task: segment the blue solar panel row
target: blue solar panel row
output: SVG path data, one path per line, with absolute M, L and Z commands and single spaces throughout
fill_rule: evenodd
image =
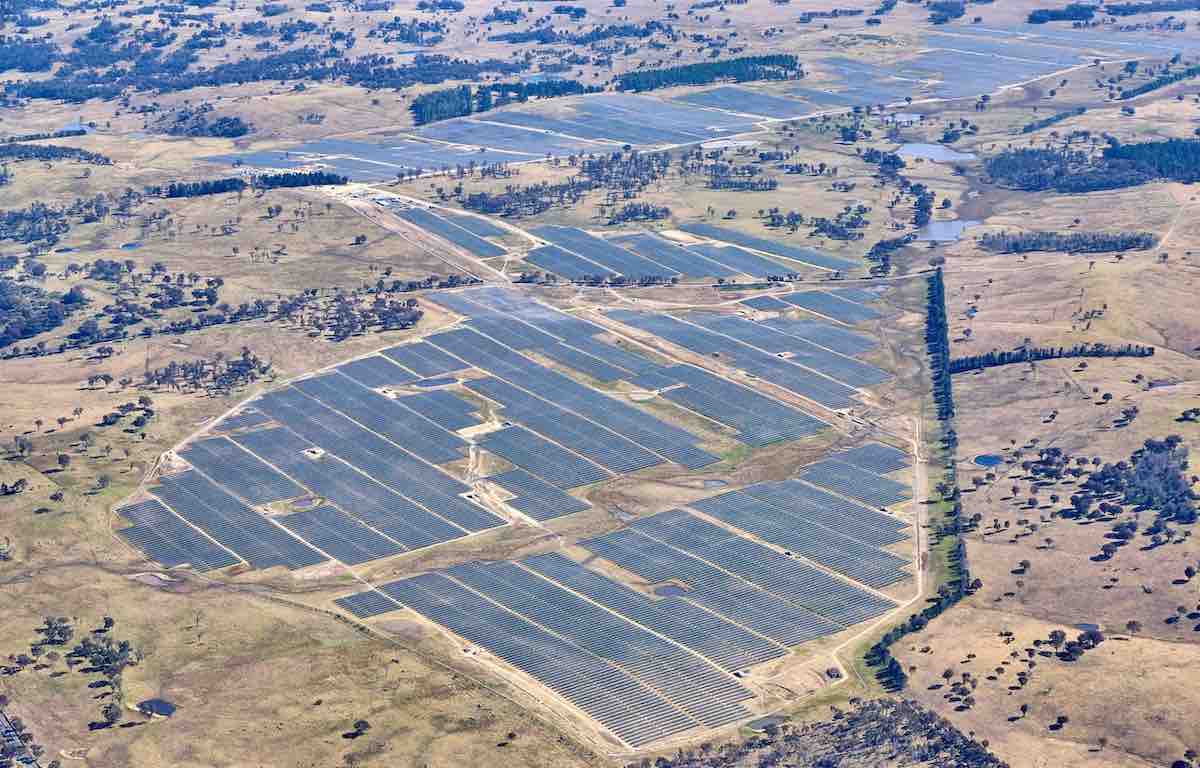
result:
M 402 366 L 412 371 L 420 378 L 440 376 L 449 373 L 462 370 L 466 367 L 462 362 L 424 342 L 417 342 L 397 346 L 381 351 L 383 355 Z
M 558 339 L 570 341 L 577 338 L 587 338 L 602 332 L 602 328 L 572 315 L 544 305 L 514 290 L 495 286 L 480 286 L 467 289 L 455 294 L 438 294 L 435 301 L 452 296 L 460 297 L 470 302 L 469 306 L 479 307 L 498 313 L 507 318 L 515 318 Z
M 335 370 L 369 388 L 375 388 L 404 385 L 415 381 L 420 377 L 381 355 L 373 355 L 368 357 L 353 361 L 337 366 Z
M 264 396 L 262 407 L 299 436 L 333 454 L 359 470 L 372 481 L 383 485 L 441 519 L 467 531 L 474 532 L 502 525 L 504 521 L 484 509 L 457 495 L 469 488 L 454 478 L 404 452 L 397 446 L 342 415 L 317 402 L 308 399 L 293 389 Z
M 190 442 L 179 454 L 194 467 L 229 491 L 252 504 L 264 504 L 300 496 L 305 492 L 302 488 L 233 442 L 222 436 Z
M 612 241 L 633 252 L 688 277 L 696 278 L 709 277 L 727 277 L 739 274 L 739 272 L 715 261 L 713 261 L 657 235 L 648 232 L 614 237 Z
M 443 390 L 436 390 L 397 398 L 397 402 L 448 430 L 458 430 L 481 423 L 479 417 L 474 415 L 478 407 L 451 392 Z
M 722 616 L 775 643 L 790 647 L 840 631 L 841 626 L 803 607 L 799 606 L 720 569 L 710 563 L 632 528 L 627 528 L 580 542 L 581 546 L 603 558 L 653 583 L 682 582 L 687 588 L 680 598 Z
M 890 377 L 887 373 L 875 367 L 847 356 L 836 353 L 802 339 L 785 334 L 772 328 L 748 319 L 731 315 L 706 312 L 690 312 L 685 319 L 712 331 L 732 338 L 772 354 L 788 353 L 790 362 L 798 364 L 853 387 L 866 387 L 881 383 Z
M 611 432 L 575 414 L 558 407 L 551 402 L 543 400 L 499 379 L 489 378 L 474 380 L 468 384 L 469 388 L 501 404 L 504 408 L 505 417 L 522 423 L 560 444 L 615 473 L 629 473 L 662 463 L 661 459 L 634 442 Z
M 855 262 L 831 256 L 811 249 L 790 245 L 773 240 L 745 234 L 735 230 L 698 222 L 680 225 L 680 229 L 693 235 L 735 244 L 774 255 L 788 258 L 824 269 L 841 271 L 853 269 L 861 265 Z
M 467 330 L 458 330 L 435 334 L 430 340 L 476 366 L 538 395 L 543 399 L 554 403 L 651 450 L 666 459 L 693 469 L 719 460 L 694 446 L 698 438 L 686 431 L 665 423 L 644 412 L 606 396 L 569 378 L 538 365 L 526 357 Z
M 869 443 L 861 446 L 834 454 L 831 458 L 847 463 L 877 474 L 888 474 L 906 468 L 910 465 L 907 453 L 893 447 L 877 443 Z
M 521 427 L 513 426 L 486 434 L 480 440 L 480 444 L 489 451 L 541 478 L 560 489 L 569 489 L 609 479 L 612 475 L 604 469 Z
M 530 230 L 536 235 L 564 249 L 580 255 L 593 262 L 600 264 L 617 273 L 633 279 L 652 276 L 667 277 L 678 274 L 677 270 L 670 269 L 650 259 L 644 257 L 576 228 L 545 225 Z
M 805 318 L 776 317 L 762 321 L 762 324 L 787 334 L 798 337 L 845 355 L 860 355 L 875 348 L 878 344 L 871 338 L 821 320 Z
M 802 291 L 781 296 L 783 301 L 849 325 L 853 325 L 882 317 L 881 313 L 864 305 L 849 301 L 822 291 Z
M 853 404 L 854 388 L 820 375 L 806 368 L 734 339 L 717 334 L 669 315 L 625 310 L 613 310 L 608 317 L 657 336 L 705 357 L 717 356 L 726 363 L 830 408 L 846 408 Z
M 464 531 L 429 513 L 399 494 L 374 482 L 335 456 L 327 455 L 312 457 L 305 455 L 304 450 L 312 445 L 283 427 L 238 439 L 244 446 L 280 467 L 292 477 L 354 517 L 395 541 L 406 550 L 415 550 L 464 536 Z
M 869 543 L 802 516 L 784 514 L 781 508 L 769 505 L 752 496 L 734 491 L 694 502 L 690 506 L 729 525 L 752 534 L 762 540 L 800 555 L 815 563 L 867 585 L 878 588 L 909 578 L 901 568 L 907 563 L 903 559 L 882 551 L 877 547 L 897 541 L 894 531 L 890 542 L 881 533 L 876 541 Z
M 829 292 L 841 298 L 861 304 L 865 304 L 872 303 L 880 299 L 880 294 L 874 291 L 857 288 L 848 287 L 846 288 L 840 288 L 830 289 Z
M 492 602 L 441 574 L 428 574 L 383 585 L 382 592 L 533 677 L 576 705 L 631 746 L 640 746 L 695 727 L 696 721 L 686 716 L 662 697 L 619 668 Z
M 189 471 L 161 477 L 159 486 L 151 490 L 179 515 L 255 568 L 268 568 L 281 565 L 291 569 L 301 568 L 325 561 L 325 557 L 268 520 L 197 472 Z
M 878 507 L 887 507 L 911 499 L 911 493 L 908 486 L 852 465 L 833 459 L 827 459 L 807 466 L 799 473 L 799 478 L 807 482 L 828 488 L 844 496 Z
M 335 507 L 324 505 L 311 510 L 301 511 L 278 517 L 277 521 L 296 535 L 337 560 L 348 565 L 355 565 L 396 554 L 404 551 L 400 545 Z
M 908 524 L 901 519 L 843 498 L 795 479 L 778 482 L 763 482 L 743 488 L 742 492 L 778 508 L 782 514 L 800 516 L 877 546 L 887 546 L 907 538 Z
M 584 339 L 572 339 L 569 343 L 574 347 L 590 355 L 606 362 L 634 373 L 641 373 L 658 369 L 658 365 L 637 352 L 634 347 L 628 344 L 621 345 L 607 343 L 598 339 L 588 338 Z
M 556 362 L 592 377 L 597 380 L 606 383 L 621 379 L 627 379 L 632 375 L 628 371 L 609 364 L 577 349 L 560 344 L 537 350 L 539 353 Z
M 399 610 L 403 607 L 381 592 L 373 590 L 366 591 L 352 594 L 336 599 L 334 603 L 358 618 L 370 618 L 390 612 Z
M 561 584 L 591 600 L 709 659 L 727 671 L 741 670 L 786 655 L 786 649 L 688 601 L 676 597 L 654 600 L 558 553 L 547 553 L 520 561 L 521 565 Z
M 116 511 L 135 525 L 116 532 L 127 542 L 143 551 L 148 558 L 168 568 L 186 564 L 200 572 L 204 572 L 229 566 L 241 562 L 237 557 L 205 536 L 173 513 L 157 500 L 152 499 L 121 508 Z
M 251 408 L 246 408 L 227 417 L 214 426 L 214 431 L 227 432 L 259 426 L 269 421 L 268 417 Z
M 508 562 L 494 563 L 469 563 L 449 568 L 446 574 L 491 600 L 557 634 L 573 644 L 618 667 L 699 723 L 709 727 L 717 727 L 740 719 L 749 714 L 738 703 L 754 696 L 731 676 L 683 649 L 548 580 Z
M 524 261 L 570 280 L 587 280 L 597 277 L 615 276 L 614 271 L 555 245 L 547 245 L 532 249 L 525 254 Z
M 780 276 L 794 273 L 795 267 L 786 265 L 739 247 L 714 243 L 701 243 L 686 247 L 698 257 L 719 263 L 735 274 L 743 274 L 757 277 Z
M 677 365 L 663 370 L 663 374 L 687 385 L 686 388 L 667 391 L 664 396 L 738 430 L 738 439 L 750 445 L 763 445 L 813 435 L 828 426 L 824 421 L 739 384 L 729 381 L 697 367 L 685 365 Z
M 453 213 L 446 211 L 439 211 L 437 215 L 458 226 L 481 237 L 500 236 L 505 235 L 509 232 L 486 218 L 478 216 L 466 214 Z
M 396 215 L 427 231 L 431 232 L 481 258 L 502 256 L 506 253 L 505 249 L 480 237 L 458 225 L 424 209 L 418 208 L 408 208 L 395 211 Z
M 515 495 L 507 504 L 539 521 L 545 521 L 591 508 L 590 504 L 574 497 L 522 469 L 515 469 L 507 472 L 492 476 L 487 479 Z
M 741 304 L 754 309 L 762 311 L 785 311 L 792 308 L 790 305 L 772 296 L 764 296 L 755 297 L 741 301 Z
M 877 616 L 895 607 L 894 601 L 878 596 L 681 510 L 674 510 L 636 520 L 631 527 L 642 533 L 701 558 L 728 572 L 807 609 L 845 626 Z
M 439 464 L 460 459 L 467 444 L 463 439 L 393 400 L 369 389 L 340 374 L 329 374 L 295 382 L 296 389 L 338 411 L 373 431 L 404 447 L 409 452 L 431 463 Z

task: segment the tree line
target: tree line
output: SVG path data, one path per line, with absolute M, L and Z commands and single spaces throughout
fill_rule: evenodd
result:
M 743 57 L 722 61 L 697 63 L 662 69 L 635 71 L 622 74 L 616 78 L 617 90 L 638 92 L 680 85 L 700 85 L 726 80 L 741 82 L 760 80 L 789 80 L 802 78 L 804 73 L 796 56 L 789 54 L 774 54 L 768 55 Z
M 515 102 L 524 102 L 531 98 L 550 98 L 587 93 L 599 92 L 600 88 L 583 84 L 576 80 L 553 79 L 547 81 L 480 84 L 474 87 L 467 85 L 425 93 L 414 97 L 409 107 L 417 126 L 433 122 L 483 112 Z
M 580 46 L 589 45 L 609 39 L 625 38 L 644 39 L 660 32 L 673 39 L 676 34 L 672 26 L 652 20 L 642 24 L 601 25 L 582 33 L 569 33 L 560 31 L 548 26 L 536 27 L 526 30 L 495 34 L 488 37 L 488 41 L 515 44 L 534 42 L 540 44 L 560 44 Z
M 1170 12 L 1178 12 L 1200 10 L 1200 0 L 1152 0 L 1148 2 L 1138 2 L 1106 4 L 1103 10 L 1109 15 L 1121 17 L 1147 13 Z
M 1080 3 L 1072 3 L 1064 7 L 1052 9 L 1036 9 L 1028 14 L 1027 21 L 1031 24 L 1041 24 L 1059 21 L 1090 21 L 1094 16 L 1098 6 Z
M 1168 86 L 1180 81 L 1200 76 L 1200 65 L 1194 65 L 1176 72 L 1168 72 L 1132 88 L 1122 89 L 1120 95 L 1120 100 L 1128 100 L 1149 92 Z
M 1044 252 L 1105 253 L 1132 250 L 1146 250 L 1154 247 L 1157 242 L 1156 236 L 1148 232 L 1075 232 L 1065 233 L 1044 231 L 1046 232 L 1011 232 L 987 233 L 979 237 L 977 241 L 981 247 L 994 252 L 1009 253 Z
M 982 354 L 956 358 L 949 361 L 949 374 L 959 373 L 1018 363 L 1027 363 L 1046 360 L 1076 358 L 1117 357 L 1149 357 L 1154 355 L 1155 347 L 1133 344 L 1113 346 L 1098 342 L 1090 344 L 1082 343 L 1069 347 L 1039 347 L 1025 346 L 1012 350 L 987 352 Z
M 7 137 L 0 139 L 0 144 L 4 144 L 23 143 L 33 141 L 84 136 L 89 132 L 81 127 L 51 132 L 32 133 Z
M 191 182 L 172 182 L 164 186 L 160 185 L 146 187 L 146 194 L 166 198 L 186 198 L 243 191 L 248 188 L 262 190 L 332 185 L 343 185 L 349 182 L 347 177 L 324 171 L 297 171 L 274 174 L 264 174 L 251 176 L 249 182 L 240 177 L 229 177 Z
M 0 160 L 11 160 L 15 161 L 34 160 L 49 162 L 60 160 L 72 160 L 95 165 L 112 165 L 111 159 L 103 155 L 78 148 L 52 145 L 14 143 L 0 144 Z
M 927 279 L 927 309 L 925 338 L 933 387 L 933 393 L 938 419 L 944 422 L 954 418 L 954 407 L 951 379 L 952 370 L 950 356 L 949 327 L 945 304 L 945 291 L 942 271 L 939 266 Z
M 1078 107 L 1070 110 L 1057 113 L 1048 117 L 1030 122 L 1022 127 L 1021 132 L 1024 134 L 1032 133 L 1055 124 L 1071 118 L 1082 115 L 1087 111 L 1085 107 Z

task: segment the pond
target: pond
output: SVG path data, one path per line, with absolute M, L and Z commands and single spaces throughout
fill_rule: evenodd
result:
M 1002 456 L 994 454 L 983 454 L 975 457 L 973 461 L 976 465 L 989 468 L 997 466 L 1003 463 L 1004 460 Z
M 672 584 L 667 584 L 654 588 L 654 595 L 661 597 L 677 597 L 687 595 L 687 590 L 682 587 Z
M 905 143 L 896 152 L 902 156 L 924 159 L 935 162 L 953 162 L 973 160 L 977 157 L 971 153 L 959 152 L 942 144 L 916 143 Z
M 976 220 L 935 220 L 928 223 L 917 232 L 917 242 L 952 242 L 960 239 L 965 229 L 982 223 Z
M 142 247 L 142 243 L 137 241 L 123 243 L 120 247 L 123 250 L 133 250 Z
M 150 699 L 140 702 L 137 706 L 138 710 L 144 714 L 162 717 L 170 717 L 175 712 L 176 708 L 173 704 L 162 699 Z

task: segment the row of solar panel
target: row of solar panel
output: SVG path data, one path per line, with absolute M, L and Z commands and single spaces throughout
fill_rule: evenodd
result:
M 515 495 L 507 504 L 539 521 L 545 521 L 591 508 L 589 504 L 568 494 L 539 478 L 521 469 L 514 469 L 507 472 L 492 476 L 487 479 Z
M 506 253 L 505 249 L 487 240 L 462 226 L 461 217 L 459 221 L 451 221 L 425 209 L 413 207 L 395 210 L 397 216 L 456 245 L 481 258 L 502 256 Z
M 911 493 L 907 485 L 882 476 L 854 465 L 833 459 L 826 459 L 804 467 L 799 476 L 801 480 L 828 488 L 844 496 L 878 507 L 887 507 L 911 499 Z

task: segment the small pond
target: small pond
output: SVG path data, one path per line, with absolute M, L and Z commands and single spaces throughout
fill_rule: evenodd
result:
M 123 250 L 133 250 L 142 247 L 142 243 L 138 241 L 123 243 L 120 247 Z
M 974 160 L 976 156 L 971 153 L 960 152 L 941 144 L 919 143 L 905 143 L 897 150 L 898 154 L 907 157 L 919 158 L 935 162 L 953 162 Z
M 994 454 L 984 454 L 974 457 L 973 462 L 977 465 L 983 467 L 994 467 L 1002 464 L 1004 460 L 1002 456 Z
M 687 590 L 679 586 L 671 584 L 654 587 L 654 595 L 661 597 L 677 597 L 687 595 Z
M 917 233 L 917 242 L 950 242 L 959 240 L 964 230 L 982 223 L 975 220 L 947 220 L 939 221 L 935 220 L 928 223 Z
M 170 717 L 174 713 L 176 709 L 175 705 L 165 700 L 156 698 L 142 701 L 137 706 L 138 710 L 144 714 L 165 717 Z

